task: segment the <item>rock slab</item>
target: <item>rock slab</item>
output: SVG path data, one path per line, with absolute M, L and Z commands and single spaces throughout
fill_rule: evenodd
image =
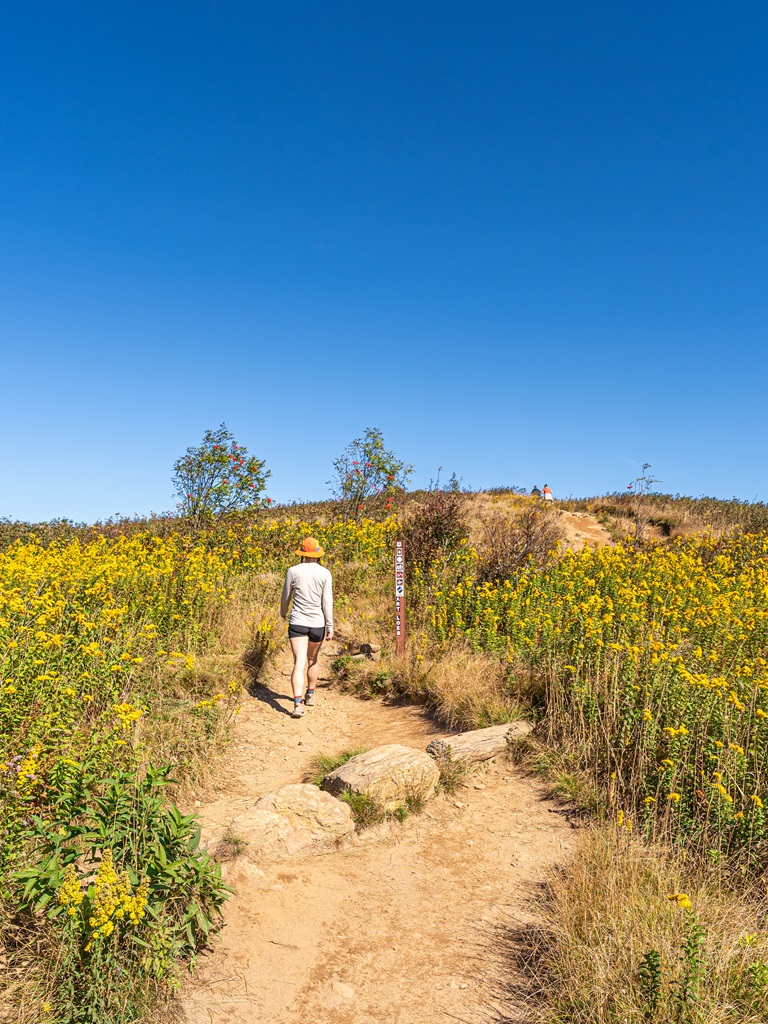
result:
M 470 764 L 482 762 L 504 753 L 509 743 L 516 739 L 522 738 L 532 732 L 533 726 L 529 721 L 522 720 L 510 723 L 477 730 L 473 730 L 443 739 L 433 740 L 426 748 L 428 754 L 437 759 L 445 758 Z
M 339 798 L 345 791 L 370 797 L 386 810 L 393 810 L 411 798 L 427 799 L 434 794 L 440 776 L 435 760 L 419 750 L 396 744 L 388 744 L 355 756 L 325 777 L 322 788 Z
M 230 830 L 247 844 L 243 852 L 249 860 L 259 861 L 293 855 L 311 848 L 322 850 L 334 848 L 340 841 L 355 831 L 350 807 L 312 785 L 306 784 L 292 784 L 260 798 L 251 811 L 234 820 Z

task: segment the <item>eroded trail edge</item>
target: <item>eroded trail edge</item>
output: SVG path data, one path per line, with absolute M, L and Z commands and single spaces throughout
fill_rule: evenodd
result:
M 427 803 L 423 814 L 373 828 L 335 852 L 304 854 L 274 863 L 256 863 L 242 850 L 223 866 L 234 893 L 226 908 L 224 927 L 176 1004 L 187 1024 L 299 1024 L 364 1024 L 368 1022 L 411 1024 L 456 1020 L 477 1024 L 499 1020 L 525 1020 L 525 1007 L 504 992 L 515 982 L 515 968 L 499 936 L 536 920 L 535 896 L 552 865 L 566 862 L 575 832 L 555 804 L 545 798 L 543 789 L 502 760 L 486 763 L 455 796 L 441 795 Z M 338 653 L 332 643 L 324 645 L 317 705 L 302 720 L 291 719 L 287 651 L 280 659 L 270 684 L 245 701 L 214 792 L 194 809 L 202 816 L 204 842 L 215 850 L 233 820 L 245 814 L 260 796 L 302 780 L 312 754 L 397 743 L 423 750 L 433 738 L 445 735 L 420 708 L 360 700 L 331 688 L 327 665 Z

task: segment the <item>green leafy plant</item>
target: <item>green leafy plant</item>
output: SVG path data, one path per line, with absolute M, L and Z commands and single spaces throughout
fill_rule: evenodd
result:
M 22 931 L 35 932 L 40 918 L 48 922 L 47 936 L 52 948 L 51 1000 L 57 1019 L 66 1024 L 77 1021 L 116 1022 L 138 1019 L 146 1003 L 157 996 L 157 983 L 176 984 L 176 962 L 188 960 L 205 945 L 220 921 L 221 908 L 230 890 L 222 882 L 219 866 L 199 847 L 200 833 L 195 815 L 184 815 L 165 799 L 164 789 L 173 782 L 167 769 L 149 770 L 142 779 L 124 771 L 103 782 L 102 795 L 95 798 L 75 789 L 60 795 L 48 820 L 33 816 L 25 839 L 34 853 L 33 864 L 15 872 L 17 924 Z M 126 1002 L 125 978 L 131 978 L 132 998 Z
M 656 950 L 649 950 L 643 955 L 638 972 L 644 1007 L 644 1020 L 655 1023 L 660 1003 L 662 983 L 662 973 L 661 954 Z
M 674 1019 L 675 1024 L 696 1024 L 698 1018 L 697 1009 L 700 988 L 704 976 L 706 957 L 706 933 L 697 916 L 686 910 L 686 922 L 683 941 L 680 950 L 681 973 L 676 983 L 673 1001 L 676 1011 Z

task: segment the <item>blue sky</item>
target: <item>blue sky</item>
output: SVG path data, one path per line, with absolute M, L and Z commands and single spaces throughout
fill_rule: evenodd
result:
M 470 486 L 550 484 L 558 497 L 623 489 L 648 461 L 668 492 L 768 499 L 764 470 L 768 239 L 768 11 L 763 4 L 567 2 L 389 2 L 269 5 L 222 1 L 109 5 L 75 2 L 65 6 L 31 3 L 6 10 L 0 46 L 0 342 L 2 361 L 0 517 L 94 519 L 172 509 L 172 461 L 221 421 L 273 471 L 268 492 L 276 501 L 326 496 L 333 458 L 368 426 L 380 427 L 389 446 L 415 467 L 414 485 L 454 471 Z

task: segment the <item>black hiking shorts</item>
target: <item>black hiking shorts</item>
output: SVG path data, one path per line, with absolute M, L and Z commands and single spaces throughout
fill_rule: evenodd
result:
M 312 627 L 300 625 L 289 625 L 288 633 L 289 638 L 307 637 L 312 643 L 319 643 L 324 640 L 326 631 L 325 627 Z

